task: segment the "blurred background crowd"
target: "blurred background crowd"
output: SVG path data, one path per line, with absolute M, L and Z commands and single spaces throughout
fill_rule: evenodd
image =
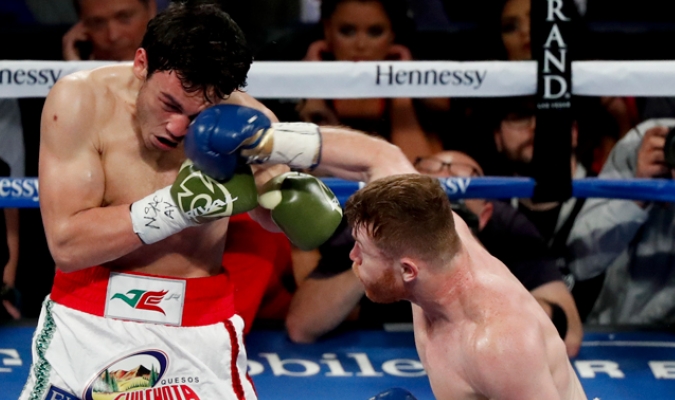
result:
M 483 244 L 517 276 L 554 321 L 572 356 L 579 350 L 584 326 L 625 325 L 669 330 L 675 320 L 675 209 L 669 204 L 600 199 L 571 199 L 564 202 L 535 203 L 529 199 L 471 199 L 453 204 Z M 490 0 L 469 2 L 452 0 L 219 0 L 220 4 L 243 29 L 257 60 L 318 62 L 398 60 L 515 61 L 531 60 L 530 0 Z M 346 125 L 383 138 L 399 146 L 420 172 L 439 177 L 530 176 L 536 123 L 535 100 L 530 98 L 400 98 L 386 99 L 283 99 L 263 101 L 282 120 Z M 309 343 L 347 327 L 367 328 L 411 320 L 409 304 L 380 305 L 369 302 L 351 268 L 349 252 L 353 243 L 349 229 L 344 224 L 326 244 L 312 251 L 295 250 L 284 236 L 265 232 L 244 214 L 233 218 L 222 262 L 236 284 L 238 310 L 250 328 L 256 324 L 284 325 L 292 341 Z M 3 0 L 0 4 L 0 60 L 132 60 L 150 18 L 170 5 L 170 0 Z M 666 162 L 663 152 L 669 129 L 675 125 L 675 98 L 574 97 L 570 166 L 573 177 L 671 178 L 675 167 Z M 675 60 L 675 17 L 665 1 L 574 0 L 578 30 L 572 46 L 574 60 Z M 0 321 L 37 318 L 42 300 L 49 293 L 54 273 L 38 209 L 4 209 L 0 216 L 0 259 L 3 281 Z M 0 173 L 4 176 L 37 176 L 42 98 L 0 99 Z

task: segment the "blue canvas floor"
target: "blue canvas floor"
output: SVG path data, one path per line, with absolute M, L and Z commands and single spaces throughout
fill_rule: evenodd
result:
M 410 391 L 421 400 L 434 399 L 415 350 L 412 332 L 358 331 L 348 332 L 312 345 L 297 345 L 290 342 L 283 331 L 271 330 L 252 331 L 247 340 L 250 363 L 250 372 L 261 400 L 308 399 L 365 399 L 387 388 L 401 387 Z M 647 398 L 654 400 L 675 399 L 675 334 L 655 332 L 617 332 L 613 333 L 587 333 L 579 356 L 572 361 L 589 398 L 620 400 Z M 17 399 L 30 367 L 30 343 L 34 328 L 29 326 L 0 327 L 0 400 Z M 55 397 L 69 400 L 69 397 Z

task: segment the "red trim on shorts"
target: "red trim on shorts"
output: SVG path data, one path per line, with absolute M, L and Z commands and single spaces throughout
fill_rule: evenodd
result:
M 198 278 L 180 278 L 160 276 L 133 272 L 123 272 L 130 275 L 158 277 L 159 278 L 181 280 L 186 282 L 185 299 L 181 326 L 199 326 L 210 325 L 226 321 L 234 315 L 234 297 L 232 284 L 225 272 L 214 276 Z M 54 302 L 70 308 L 90 314 L 102 317 L 104 316 L 108 281 L 111 270 L 104 267 L 96 266 L 73 272 L 67 273 L 57 270 L 50 297 Z
M 233 390 L 236 395 L 238 400 L 245 400 L 245 395 L 237 365 L 237 361 L 240 349 L 236 330 L 233 324 L 229 319 L 223 322 L 229 335 L 231 344 L 231 360 L 230 364 Z
M 250 384 L 253 389 L 253 390 L 257 398 L 257 391 L 253 381 L 248 372 L 246 374 L 246 378 Z

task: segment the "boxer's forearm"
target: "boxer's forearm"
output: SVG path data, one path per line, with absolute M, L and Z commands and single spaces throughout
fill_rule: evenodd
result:
M 133 229 L 129 212 L 129 204 L 84 210 L 62 221 L 45 221 L 46 235 L 50 251 L 57 267 L 66 273 L 105 263 L 122 257 L 141 247 L 143 243 Z
M 383 140 L 363 133 L 345 128 L 331 127 L 321 127 L 322 141 L 322 148 L 321 161 L 317 169 L 343 179 L 368 182 L 385 176 L 408 173 L 416 173 L 415 169 L 398 147 Z
M 286 328 L 292 341 L 300 343 L 310 343 L 334 329 L 345 320 L 359 302 L 364 294 L 364 289 L 352 271 L 348 270 L 334 277 L 322 279 L 312 278 L 305 280 L 294 294 L 286 319 Z

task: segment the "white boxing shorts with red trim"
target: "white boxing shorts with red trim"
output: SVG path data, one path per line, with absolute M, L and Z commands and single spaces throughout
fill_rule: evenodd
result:
M 57 273 L 51 293 L 44 303 L 32 344 L 33 365 L 19 400 L 193 400 L 202 399 L 247 400 L 256 399 L 254 387 L 247 373 L 247 359 L 242 337 L 243 320 L 234 313 L 233 291 L 227 275 L 223 273 L 212 277 L 180 279 L 135 273 L 116 273 L 102 267 L 92 267 L 75 273 Z

